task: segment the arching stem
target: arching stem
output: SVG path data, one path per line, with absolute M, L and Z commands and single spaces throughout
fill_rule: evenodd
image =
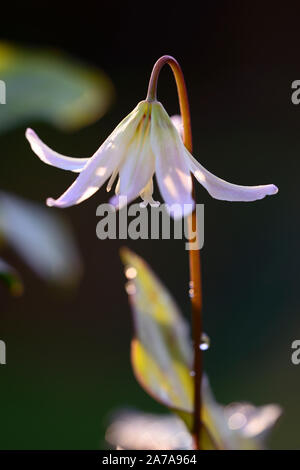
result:
M 200 449 L 202 426 L 201 415 L 202 401 L 201 387 L 203 370 L 202 352 L 200 348 L 202 333 L 202 286 L 201 273 L 200 250 L 189 250 L 190 287 L 190 291 L 192 314 L 193 334 L 194 356 L 194 364 L 193 368 L 194 380 L 194 398 L 193 421 L 193 435 L 196 449 Z M 183 122 L 183 142 L 188 151 L 192 153 L 192 140 L 191 121 L 187 91 L 183 73 L 179 64 L 173 57 L 167 55 L 161 57 L 154 65 L 150 79 L 148 90 L 147 99 L 150 102 L 156 100 L 157 85 L 158 77 L 162 67 L 167 64 L 171 67 L 176 81 L 177 90 L 179 98 L 180 111 Z M 193 230 L 196 231 L 196 212 L 195 209 L 188 219 L 189 233 L 189 238 L 191 242 Z M 195 193 L 193 187 L 193 195 L 195 200 Z

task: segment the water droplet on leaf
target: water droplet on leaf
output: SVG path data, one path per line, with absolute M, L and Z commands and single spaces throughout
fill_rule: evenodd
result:
M 134 267 L 130 266 L 125 269 L 125 275 L 127 278 L 128 279 L 134 279 L 137 275 L 137 271 Z
M 125 285 L 125 289 L 128 295 L 134 295 L 136 292 L 136 287 L 134 283 L 132 282 L 127 282 Z

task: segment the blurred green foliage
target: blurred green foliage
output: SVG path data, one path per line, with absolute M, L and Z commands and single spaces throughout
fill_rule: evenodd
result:
M 188 326 L 186 322 L 169 293 L 143 259 L 127 249 L 123 249 L 121 253 L 122 260 L 125 266 L 125 274 L 128 280 L 126 287 L 132 309 L 135 331 L 131 346 L 131 361 L 137 380 L 150 395 L 176 413 L 185 421 L 189 430 L 192 431 L 193 392 L 192 363 L 193 352 L 192 347 L 192 340 L 188 333 Z M 263 446 L 262 436 L 276 421 L 281 413 L 280 408 L 275 405 L 269 405 L 258 409 L 248 404 L 234 404 L 228 417 L 222 406 L 218 405 L 212 395 L 207 378 L 203 378 L 202 393 L 203 408 L 202 413 L 203 427 L 201 435 L 200 449 L 206 450 L 217 449 L 230 449 L 234 450 L 257 449 Z M 172 432 L 170 427 L 169 431 L 171 443 Z
M 6 86 L 6 101 L 5 106 L 0 106 L 0 132 L 27 123 L 31 120 L 36 120 L 48 122 L 65 130 L 75 130 L 91 123 L 103 116 L 111 104 L 114 95 L 112 83 L 105 73 L 98 69 L 90 67 L 63 55 L 60 51 L 21 47 L 8 43 L 0 42 L 0 77 Z
M 29 201 L 23 199 L 7 193 L 0 191 L 0 233 L 2 244 L 2 250 L 6 244 L 13 248 L 40 277 L 49 282 L 60 284 L 76 284 L 81 274 L 81 262 L 77 247 L 70 228 L 64 218 L 55 214 L 39 204 Z M 11 280 L 15 279 L 14 275 Z

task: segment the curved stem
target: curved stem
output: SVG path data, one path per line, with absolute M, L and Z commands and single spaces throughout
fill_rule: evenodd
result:
M 200 250 L 189 250 L 190 287 L 193 331 L 194 353 L 194 364 L 193 368 L 194 376 L 194 399 L 193 422 L 193 435 L 196 449 L 200 449 L 200 441 L 202 428 L 201 421 L 202 396 L 201 392 L 202 374 L 203 369 L 202 352 L 200 348 L 202 332 L 202 286 L 201 273 Z M 187 91 L 183 73 L 179 64 L 173 57 L 166 55 L 160 58 L 154 65 L 150 79 L 146 101 L 156 101 L 156 95 L 158 78 L 162 67 L 166 64 L 170 66 L 175 77 L 180 107 L 180 111 L 183 122 L 183 142 L 188 151 L 192 153 L 192 140 L 191 121 Z M 189 237 L 191 239 L 192 230 L 196 228 L 196 212 L 195 209 L 188 219 Z M 195 192 L 193 187 L 193 195 L 195 200 Z
M 156 100 L 157 88 L 157 83 L 160 71 L 165 64 L 168 64 L 171 68 L 175 78 L 179 100 L 180 110 L 181 115 L 183 122 L 184 135 L 183 138 L 184 144 L 189 151 L 192 152 L 192 138 L 191 123 L 189 105 L 188 96 L 185 82 L 184 78 L 183 73 L 179 64 L 173 57 L 166 55 L 158 59 L 153 68 L 150 79 L 148 89 L 146 100 L 150 102 Z

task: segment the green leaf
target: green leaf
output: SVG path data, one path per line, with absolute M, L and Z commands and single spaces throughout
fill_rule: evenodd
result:
M 133 315 L 134 327 L 134 335 L 131 348 L 131 359 L 134 372 L 139 383 L 152 397 L 176 413 L 185 423 L 188 429 L 192 431 L 193 389 L 193 379 L 190 375 L 193 351 L 187 324 L 169 293 L 145 262 L 138 256 L 127 249 L 122 249 L 121 257 L 125 267 L 125 274 L 128 279 L 126 289 L 128 293 Z M 232 414 L 228 414 L 228 407 L 224 407 L 216 402 L 211 391 L 207 377 L 205 375 L 202 384 L 202 418 L 201 449 L 248 449 L 261 447 L 263 442 L 260 437 L 276 422 L 282 410 L 276 405 L 269 405 L 258 408 L 248 404 L 246 409 L 242 404 L 236 404 L 237 408 L 233 408 Z M 246 412 L 251 406 L 251 414 Z
M 36 203 L 31 202 L 0 191 L 0 233 L 5 242 L 9 244 L 27 263 L 38 275 L 48 281 L 57 283 L 70 284 L 77 281 L 81 272 L 81 265 L 78 252 L 69 228 L 64 219 Z
M 112 101 L 113 95 L 113 87 L 111 82 L 105 74 L 98 69 L 87 66 L 72 59 L 57 51 L 40 49 L 21 48 L 5 42 L 0 42 L 0 80 L 6 84 L 6 104 L 0 104 L 0 132 L 23 124 L 27 125 L 34 120 L 39 120 L 49 122 L 63 129 L 72 130 L 85 126 L 97 120 L 106 112 Z
M 132 285 L 133 289 L 129 298 L 132 307 L 135 331 L 135 337 L 132 342 L 132 363 L 136 377 L 149 394 L 162 403 L 169 407 L 192 412 L 193 394 L 193 386 L 190 374 L 192 359 L 192 353 L 188 328 L 174 301 L 158 279 L 142 259 L 128 250 L 123 248 L 121 256 L 125 266 L 125 271 L 132 277 L 135 272 L 135 277 L 129 281 L 129 290 Z
M 19 275 L 16 270 L 3 260 L 0 257 L 0 279 L 8 288 L 12 296 L 18 296 L 22 294 L 23 292 L 23 284 Z
M 125 273 L 129 279 L 127 286 L 127 290 L 132 308 L 135 332 L 131 345 L 131 361 L 136 378 L 149 395 L 175 412 L 183 419 L 190 431 L 192 427 L 191 415 L 193 407 L 193 381 L 190 373 L 192 362 L 192 349 L 188 326 L 170 295 L 146 263 L 139 257 L 127 249 L 122 249 L 121 257 L 125 267 Z M 201 448 L 216 448 L 204 422 Z

